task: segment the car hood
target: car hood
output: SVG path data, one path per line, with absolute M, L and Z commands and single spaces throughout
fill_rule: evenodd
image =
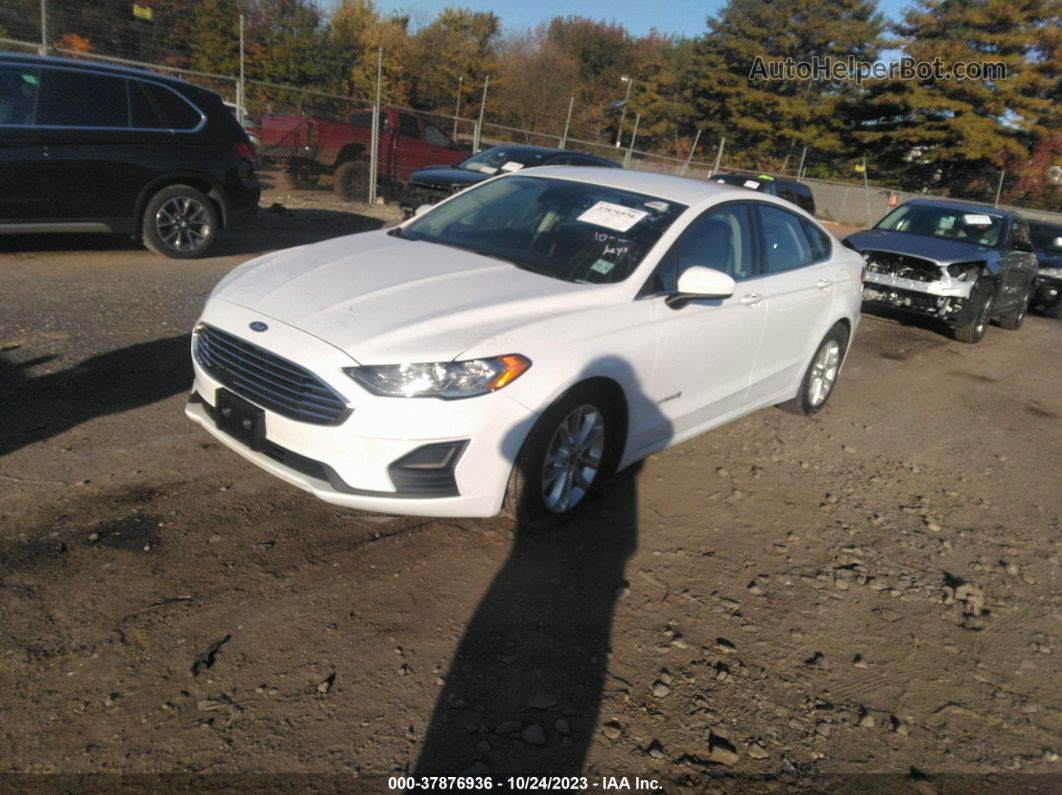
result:
M 571 283 L 536 274 L 495 259 L 440 245 L 397 238 L 380 231 L 344 237 L 281 252 L 243 266 L 220 283 L 209 300 L 229 302 L 299 329 L 341 349 L 361 365 L 450 360 L 491 337 L 526 324 L 612 302 L 613 292 L 602 286 Z M 521 351 L 498 350 L 497 355 Z
M 1057 268 L 1062 267 L 1062 255 L 1058 254 L 1050 253 L 1042 249 L 1036 249 L 1035 254 L 1040 268 Z
M 448 166 L 437 166 L 420 169 L 411 173 L 410 182 L 428 185 L 440 185 L 444 186 L 476 184 L 485 180 L 492 176 L 485 173 L 472 171 L 460 168 L 452 168 Z
M 871 229 L 851 234 L 845 241 L 861 252 L 875 250 L 918 257 L 931 260 L 941 265 L 987 258 L 996 251 L 988 247 L 964 242 L 898 232 Z

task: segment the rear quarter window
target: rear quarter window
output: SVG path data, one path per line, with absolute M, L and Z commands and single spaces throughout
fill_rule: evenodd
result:
M 173 130 L 189 131 L 197 128 L 202 120 L 200 112 L 187 100 L 173 90 L 159 84 L 151 83 L 143 83 L 162 115 L 164 123 Z

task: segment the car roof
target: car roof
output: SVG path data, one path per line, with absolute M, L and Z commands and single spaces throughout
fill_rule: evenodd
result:
M 735 198 L 748 198 L 750 191 L 739 187 L 710 182 L 698 179 L 623 169 L 605 169 L 589 166 L 541 166 L 521 171 L 519 173 L 585 182 L 649 195 L 691 206 L 728 195 Z M 765 194 L 761 194 L 766 201 L 775 199 Z M 789 204 L 780 200 L 770 203 Z
M 15 63 L 40 67 L 47 66 L 58 66 L 69 67 L 111 75 L 134 78 L 149 79 L 176 87 L 191 88 L 209 93 L 217 93 L 177 78 L 164 75 L 144 69 L 90 60 L 52 56 L 44 56 L 6 51 L 0 51 L 0 63 Z
M 906 205 L 915 205 L 962 211 L 978 210 L 1005 217 L 1016 215 L 1013 211 L 1006 210 L 981 203 L 952 199 L 915 198 L 904 203 Z

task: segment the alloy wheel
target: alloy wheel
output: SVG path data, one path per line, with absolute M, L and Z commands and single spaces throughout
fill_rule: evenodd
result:
M 541 480 L 543 502 L 552 513 L 563 513 L 573 508 L 585 497 L 598 475 L 603 457 L 605 441 L 605 426 L 601 411 L 592 405 L 584 404 L 571 411 L 555 431 L 548 445 L 544 459 Z
M 184 252 L 193 251 L 202 245 L 209 237 L 211 230 L 210 218 L 206 208 L 195 198 L 184 196 L 176 196 L 164 202 L 155 215 L 155 227 L 161 241 L 174 250 Z
M 808 385 L 808 399 L 812 406 L 816 407 L 822 405 L 830 393 L 836 380 L 840 364 L 840 345 L 835 339 L 830 339 L 819 351 L 813 363 Z

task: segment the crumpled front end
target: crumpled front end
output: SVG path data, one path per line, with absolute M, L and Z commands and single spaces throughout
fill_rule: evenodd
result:
M 931 315 L 943 319 L 953 319 L 962 312 L 974 288 L 983 263 L 973 262 L 943 264 L 927 259 L 899 253 L 869 250 L 865 252 L 865 277 L 863 300 L 869 302 Z

